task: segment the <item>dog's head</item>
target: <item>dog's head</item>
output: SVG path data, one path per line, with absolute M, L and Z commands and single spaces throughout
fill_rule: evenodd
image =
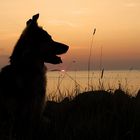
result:
M 28 59 L 38 59 L 43 61 L 44 62 L 53 64 L 57 64 L 62 63 L 61 57 L 57 56 L 65 53 L 66 53 L 69 47 L 67 45 L 54 41 L 50 35 L 41 27 L 38 26 L 37 21 L 39 17 L 39 14 L 37 14 L 27 21 L 25 30 L 23 32 L 16 45 L 12 55 L 10 58 L 11 59 L 10 61 L 14 60 L 19 61 L 20 59 L 28 61 Z

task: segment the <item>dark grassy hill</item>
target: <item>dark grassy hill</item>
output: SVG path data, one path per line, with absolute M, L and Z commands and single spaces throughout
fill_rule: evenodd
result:
M 113 92 L 109 92 L 102 90 L 85 92 L 79 94 L 72 98 L 67 97 L 60 102 L 51 101 L 47 101 L 44 113 L 38 131 L 33 139 L 34 140 L 139 140 L 140 138 L 140 90 L 135 98 L 129 95 L 123 91 L 119 89 Z M 10 139 L 9 135 L 13 133 L 13 123 L 11 118 L 7 115 L 3 116 L 4 108 L 0 111 L 0 140 L 17 140 L 16 135 Z
M 48 124 L 50 127 L 48 133 L 46 132 L 50 139 L 63 140 L 78 140 L 76 139 L 83 140 L 135 140 L 140 139 L 140 93 L 139 91 L 136 97 L 132 97 L 127 94 L 121 90 L 117 90 L 113 93 L 105 91 L 94 91 L 82 93 L 78 95 L 72 99 L 66 98 L 59 103 L 53 101 L 49 101 L 46 103 L 46 107 L 44 115 L 48 120 Z

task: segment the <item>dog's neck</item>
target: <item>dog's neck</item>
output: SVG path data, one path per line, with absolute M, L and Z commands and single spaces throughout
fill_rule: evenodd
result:
M 36 61 L 30 60 L 26 60 L 28 61 L 24 61 L 16 63 L 15 61 L 15 63 L 13 62 L 9 64 L 17 71 L 24 73 L 30 73 L 35 74 L 40 73 L 45 74 L 47 69 L 43 61 L 37 60 Z

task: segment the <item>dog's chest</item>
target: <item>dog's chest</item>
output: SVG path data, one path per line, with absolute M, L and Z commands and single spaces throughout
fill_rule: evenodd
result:
M 0 89 L 3 91 L 4 95 L 5 96 L 12 97 L 16 96 L 17 97 L 22 95 L 23 96 L 29 97 L 38 96 L 44 96 L 44 95 L 46 91 L 46 75 L 45 77 L 46 72 L 45 70 L 43 71 L 34 71 L 34 69 L 30 71 L 21 71 L 13 69 L 11 66 L 7 66 L 9 67 L 4 68 L 0 75 L 1 87 Z

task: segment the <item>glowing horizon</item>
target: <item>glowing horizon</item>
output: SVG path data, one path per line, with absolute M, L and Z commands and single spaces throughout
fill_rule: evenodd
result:
M 99 69 L 101 53 L 101 46 L 102 48 L 102 66 L 106 69 L 128 69 L 131 67 L 138 69 L 140 69 L 140 38 L 139 40 L 140 32 L 140 21 L 139 17 L 140 9 L 140 4 L 139 0 L 106 0 L 108 1 L 102 0 L 101 1 L 95 0 L 73 0 L 69 1 L 61 0 L 60 1 L 50 0 L 45 1 L 43 0 L 17 1 L 19 0 L 12 1 L 8 1 L 2 0 L 0 7 L 2 12 L 0 14 L 1 21 L 0 26 L 0 32 L 1 36 L 0 41 L 0 66 L 6 65 L 8 56 L 10 56 L 12 50 L 18 38 L 25 27 L 26 21 L 30 18 L 36 13 L 40 13 L 40 17 L 38 22 L 40 26 L 41 26 L 51 34 L 54 40 L 68 44 L 70 48 L 69 52 L 63 56 L 64 58 L 64 63 L 61 67 L 66 67 L 74 61 L 76 61 L 76 66 L 78 70 L 86 68 L 88 59 L 92 36 L 94 28 L 98 29 L 97 30 L 93 42 L 91 63 L 93 69 Z M 75 67 L 73 65 L 73 70 Z

